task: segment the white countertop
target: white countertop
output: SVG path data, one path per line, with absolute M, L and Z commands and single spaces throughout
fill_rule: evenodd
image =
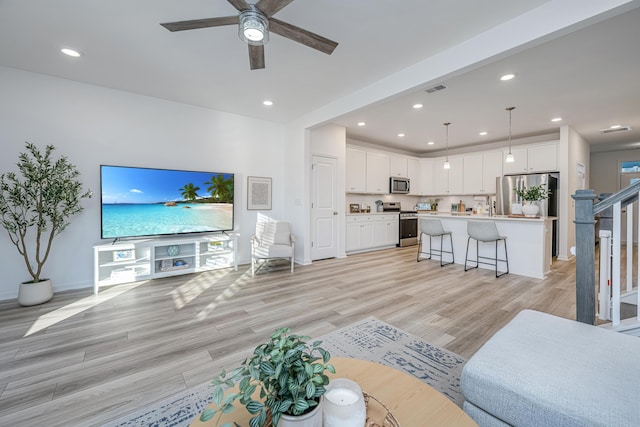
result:
M 395 212 L 391 211 L 383 212 L 375 212 L 373 211 L 369 213 L 358 212 L 360 213 L 347 213 L 347 216 L 359 216 L 368 215 L 366 216 L 373 215 L 399 215 L 400 212 L 396 211 Z
M 430 218 L 431 217 L 436 218 L 459 219 L 487 220 L 506 221 L 517 221 L 540 222 L 548 220 L 554 220 L 558 217 L 535 217 L 537 218 L 529 217 L 515 217 L 504 215 L 496 215 L 492 216 L 486 215 L 477 215 L 458 213 L 460 214 L 454 214 L 446 212 L 438 212 L 434 213 L 424 212 L 419 212 L 418 217 Z

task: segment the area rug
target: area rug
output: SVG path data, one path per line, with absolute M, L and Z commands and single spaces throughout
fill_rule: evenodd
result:
M 324 341 L 322 346 L 330 352 L 332 356 L 356 358 L 376 362 L 406 372 L 433 387 L 461 407 L 463 399 L 460 390 L 460 374 L 466 360 L 453 353 L 428 343 L 419 338 L 379 320 L 374 317 L 370 317 L 315 339 Z M 187 426 L 211 401 L 212 388 L 208 382 L 180 393 L 172 397 L 107 424 L 108 427 L 170 427 Z

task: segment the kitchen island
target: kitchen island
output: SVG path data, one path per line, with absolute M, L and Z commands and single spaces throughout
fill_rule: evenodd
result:
M 468 234 L 467 233 L 467 221 L 474 220 L 494 221 L 501 236 L 506 236 L 510 273 L 534 278 L 543 279 L 549 273 L 552 261 L 552 238 L 553 222 L 558 217 L 545 217 L 537 218 L 498 216 L 453 214 L 441 212 L 435 213 L 418 213 L 418 219 L 432 218 L 441 220 L 444 229 L 452 232 L 453 248 L 456 263 L 464 265 Z M 486 256 L 495 257 L 495 245 L 491 243 L 480 243 L 480 256 Z M 472 241 L 469 250 L 469 257 L 475 260 L 475 241 Z M 498 255 L 501 260 L 504 256 L 501 243 L 498 244 Z M 503 272 L 506 266 L 500 261 L 498 269 Z M 480 268 L 494 269 L 494 267 L 480 264 Z M 433 239 L 434 245 L 439 248 L 439 239 Z M 423 246 L 428 249 L 428 238 Z M 444 243 L 446 250 L 448 243 L 447 238 Z M 471 265 L 476 265 L 472 261 Z

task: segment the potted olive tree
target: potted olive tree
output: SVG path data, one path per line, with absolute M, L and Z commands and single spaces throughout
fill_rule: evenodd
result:
M 518 197 L 529 203 L 523 206 L 522 209 L 523 214 L 526 216 L 534 217 L 538 215 L 540 207 L 534 203 L 548 198 L 550 194 L 549 190 L 545 186 L 541 185 L 535 185 L 528 188 L 516 189 L 515 191 Z
M 250 427 L 276 426 L 281 427 L 295 426 L 308 427 L 322 427 L 321 399 L 329 382 L 325 371 L 335 373 L 334 367 L 328 364 L 330 353 L 321 347 L 321 340 L 308 344 L 309 337 L 290 333 L 290 328 L 283 327 L 275 331 L 267 342 L 256 347 L 252 355 L 237 368 L 228 374 L 223 370 L 220 375 L 213 380 L 213 407 L 204 411 L 200 417 L 200 421 L 207 421 L 215 417 L 217 427 L 222 415 L 231 412 L 234 408 L 233 404 L 237 401 L 246 407 L 247 411 L 254 416 L 250 419 Z M 225 394 L 225 388 L 231 387 L 238 382 L 238 390 Z M 259 400 L 253 395 L 259 387 Z M 231 423 L 225 423 L 223 427 L 231 426 Z
M 83 191 L 77 169 L 63 156 L 57 159 L 51 158 L 55 147 L 49 144 L 42 153 L 34 144 L 26 142 L 26 151 L 19 155 L 18 169 L 20 173 L 10 172 L 0 174 L 0 224 L 7 230 L 10 240 L 24 260 L 28 271 L 32 279 L 20 284 L 18 302 L 22 305 L 34 305 L 46 302 L 53 296 L 53 288 L 50 279 L 41 278 L 43 268 L 50 254 L 54 238 L 69 226 L 69 218 L 83 210 L 80 200 L 92 196 L 91 191 Z

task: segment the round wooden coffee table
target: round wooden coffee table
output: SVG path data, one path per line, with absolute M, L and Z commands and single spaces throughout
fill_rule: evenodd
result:
M 401 427 L 454 426 L 458 427 L 473 426 L 477 427 L 476 423 L 448 398 L 420 380 L 405 373 L 376 363 L 349 358 L 332 357 L 330 363 L 334 365 L 337 372 L 330 377 L 348 378 L 357 382 L 361 387 L 363 391 L 373 396 L 386 405 L 395 416 Z M 236 409 L 232 413 L 226 414 L 221 423 L 234 421 L 243 426 L 248 426 L 251 416 L 241 404 L 236 404 Z M 380 414 L 368 412 L 371 417 L 381 425 L 385 411 L 380 407 L 376 407 Z M 214 419 L 204 423 L 199 421 L 199 415 L 190 426 L 214 426 Z

